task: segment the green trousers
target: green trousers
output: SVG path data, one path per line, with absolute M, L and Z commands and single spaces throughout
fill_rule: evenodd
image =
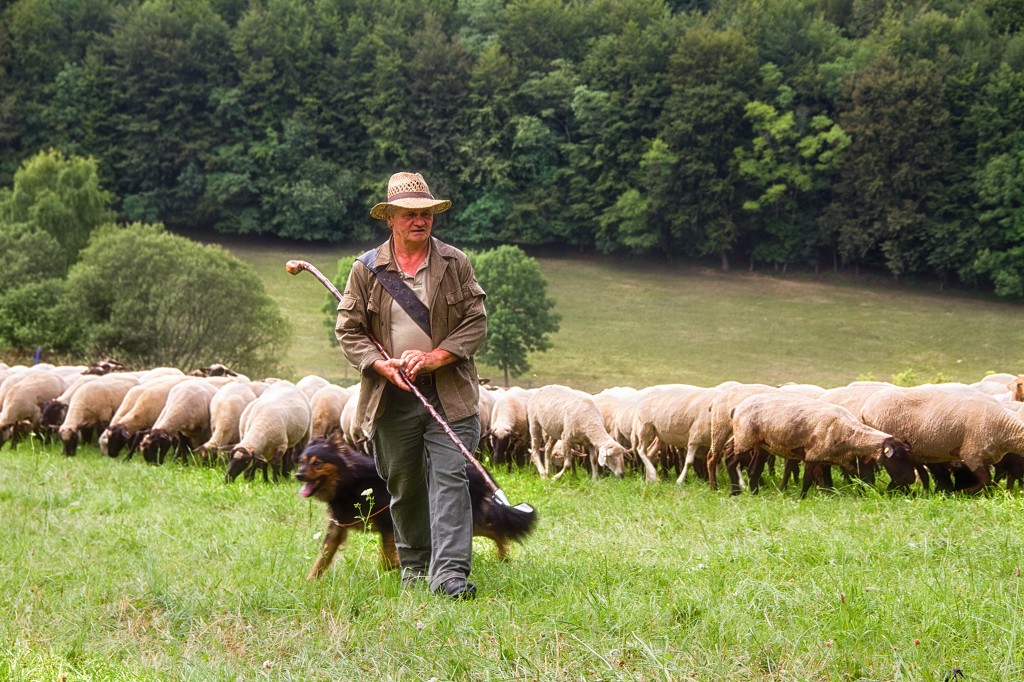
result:
M 451 578 L 468 578 L 471 569 L 473 526 L 472 511 L 465 459 L 456 446 L 415 395 L 390 385 L 386 388 L 384 413 L 374 422 L 372 439 L 375 464 L 392 497 L 391 510 L 395 528 L 395 540 L 403 575 L 428 574 L 432 591 Z M 471 453 L 475 451 L 480 439 L 480 418 L 475 415 L 449 425 Z M 425 387 L 420 390 L 439 414 L 444 415 L 435 388 Z

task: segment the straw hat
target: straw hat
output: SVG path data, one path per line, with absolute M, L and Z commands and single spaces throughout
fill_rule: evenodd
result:
M 418 173 L 398 172 L 390 177 L 387 190 L 387 201 L 376 204 L 370 209 L 370 214 L 374 219 L 385 220 L 389 217 L 387 207 L 395 207 L 413 209 L 431 209 L 434 214 L 449 210 L 452 201 L 443 199 L 435 199 L 422 175 Z

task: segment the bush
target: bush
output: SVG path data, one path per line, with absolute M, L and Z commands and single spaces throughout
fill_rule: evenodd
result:
M 289 332 L 278 308 L 251 267 L 217 246 L 205 246 L 169 233 L 159 226 L 135 223 L 126 227 L 103 227 L 95 233 L 68 276 L 62 307 L 66 321 L 81 331 L 76 350 L 88 356 L 109 355 L 137 368 L 166 365 L 187 369 L 219 362 L 250 375 L 263 376 L 276 372 L 279 355 L 288 342 Z

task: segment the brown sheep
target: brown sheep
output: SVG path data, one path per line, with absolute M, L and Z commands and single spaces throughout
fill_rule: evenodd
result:
M 756 493 L 766 454 L 803 461 L 809 466 L 820 464 L 837 465 L 848 469 L 854 461 L 866 458 L 882 462 L 893 480 L 889 488 L 905 487 L 914 481 L 914 470 L 906 443 L 888 433 L 866 425 L 845 408 L 797 394 L 787 393 L 764 393 L 750 396 L 739 403 L 732 412 L 732 446 L 736 456 L 748 455 L 751 461 L 749 478 L 751 491 Z M 805 476 L 801 497 L 805 497 L 812 482 L 812 476 Z
M 986 396 L 952 393 L 933 387 L 891 388 L 878 392 L 864 403 L 860 416 L 865 424 L 894 435 L 909 445 L 912 460 L 918 464 L 963 463 L 977 478 L 977 483 L 964 489 L 965 493 L 976 493 L 991 484 L 990 466 L 999 462 L 1007 452 L 1024 452 L 1024 422 L 1008 411 L 997 401 Z

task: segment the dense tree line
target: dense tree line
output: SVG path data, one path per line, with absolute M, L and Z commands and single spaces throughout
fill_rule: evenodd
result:
M 367 207 L 382 197 L 386 177 L 398 169 L 422 170 L 435 190 L 459 206 L 442 224 L 448 237 L 460 244 L 566 245 L 603 252 L 713 258 L 724 267 L 883 267 L 895 275 L 922 274 L 1024 296 L 1024 8 L 1018 0 L 598 0 L 12 0 L 0 12 L 0 186 L 8 185 L 20 163 L 45 148 L 95 158 L 120 219 L 226 233 L 264 233 L 303 239 L 362 240 L 373 234 Z

